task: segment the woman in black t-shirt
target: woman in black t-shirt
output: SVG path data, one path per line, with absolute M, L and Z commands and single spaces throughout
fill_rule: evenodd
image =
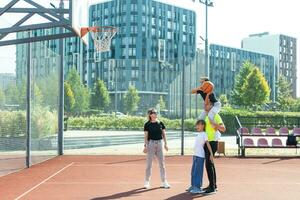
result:
M 147 155 L 147 161 L 146 174 L 144 188 L 148 189 L 149 187 L 150 189 L 150 180 L 152 168 L 152 165 L 153 157 L 156 156 L 158 160 L 160 168 L 161 182 L 162 182 L 161 187 L 166 189 L 170 188 L 170 186 L 167 181 L 166 179 L 165 164 L 164 160 L 163 149 L 162 140 L 164 140 L 164 147 L 167 152 L 168 150 L 166 135 L 165 128 L 164 124 L 157 119 L 157 113 L 155 109 L 151 109 L 149 110 L 148 111 L 148 118 L 149 120 L 145 123 L 144 128 L 145 137 L 144 142 L 144 151 Z

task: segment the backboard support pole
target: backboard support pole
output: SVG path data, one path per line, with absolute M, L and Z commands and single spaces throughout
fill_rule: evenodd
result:
M 13 25 L 5 28 L 0 28 L 0 46 L 17 45 L 17 44 L 30 43 L 41 41 L 53 40 L 62 38 L 73 37 L 77 37 L 77 35 L 72 28 L 72 6 L 66 9 L 48 8 L 43 6 L 39 4 L 37 0 L 22 0 L 32 7 L 14 7 L 20 0 L 12 0 L 3 7 L 0 7 L 0 17 L 6 13 L 22 13 L 27 14 Z M 18 32 L 29 31 L 33 31 L 43 29 L 55 28 L 56 27 L 63 28 L 65 31 L 61 34 L 54 33 L 50 35 L 33 37 L 23 38 L 18 38 L 10 40 L 3 40 L 7 36 Z M 48 22 L 40 23 L 28 23 L 31 25 L 22 25 L 29 21 L 34 15 L 38 15 Z M 70 1 L 70 5 L 72 5 L 72 1 Z
M 59 103 L 58 122 L 58 155 L 63 155 L 64 144 L 63 140 L 64 126 L 64 40 L 62 37 L 59 41 L 59 52 L 60 58 L 59 77 Z M 61 0 L 60 5 L 60 9 L 64 9 L 64 5 L 63 0 Z M 58 33 L 63 34 L 63 29 L 61 26 Z M 62 17 L 63 17 L 63 13 L 60 13 Z
M 26 93 L 27 106 L 26 109 L 26 166 L 28 169 L 31 165 L 31 43 L 27 43 L 27 79 L 26 84 L 27 82 Z M 28 35 L 30 35 L 30 31 L 28 31 Z

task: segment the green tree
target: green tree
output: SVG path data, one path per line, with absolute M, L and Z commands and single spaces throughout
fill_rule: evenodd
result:
M 42 78 L 40 77 L 38 78 L 37 83 L 41 91 L 43 98 L 44 96 L 44 100 L 43 104 L 44 106 L 48 106 L 52 109 L 56 109 L 58 108 L 58 104 L 59 86 L 59 82 L 57 73 L 52 73 Z M 50 83 L 52 84 L 49 84 Z
M 93 93 L 91 96 L 91 107 L 95 109 L 104 110 L 105 110 L 109 107 L 110 103 L 110 97 L 106 86 L 103 80 L 97 80 L 94 85 L 93 92 Z
M 34 106 L 38 106 L 42 105 L 44 99 L 40 89 L 35 82 L 34 84 L 33 82 L 33 87 L 31 89 L 31 105 Z M 19 100 L 19 105 L 20 109 L 26 109 L 27 102 L 26 97 L 27 99 L 27 85 L 25 81 L 23 81 L 19 88 L 19 97 L 18 102 Z
M 66 112 L 71 112 L 74 107 L 75 103 L 74 93 L 73 92 L 70 85 L 66 80 L 64 83 L 64 108 Z
M 140 100 L 140 97 L 139 97 L 137 89 L 133 86 L 130 86 L 127 92 L 124 97 L 124 107 L 126 112 L 130 114 L 132 114 L 137 110 L 138 104 Z
M 160 110 L 165 110 L 166 108 L 166 104 L 162 96 L 161 95 L 158 101 L 158 103 Z
M 263 74 L 259 69 L 260 68 L 255 67 L 252 71 L 247 77 L 245 82 L 242 88 L 242 94 L 241 92 L 242 102 L 246 103 L 243 105 L 247 107 L 254 106 L 261 106 L 269 102 L 270 92 L 270 88 Z
M 37 106 L 39 106 L 43 104 L 44 100 L 45 100 L 43 95 L 40 89 L 37 84 L 34 84 L 33 93 L 34 94 L 33 99 L 34 104 L 32 105 Z
M 5 93 L 5 98 L 6 104 L 11 105 L 18 105 L 19 103 L 19 91 L 16 85 L 14 84 L 10 84 L 6 89 L 4 93 Z
M 300 98 L 297 98 L 295 101 L 294 105 L 293 103 L 292 111 L 295 112 L 300 112 Z
M 0 87 L 0 106 L 4 106 L 5 104 L 5 95 L 2 89 Z
M 223 107 L 224 106 L 225 107 L 229 105 L 229 102 L 227 97 L 226 94 L 221 94 L 223 95 L 220 95 L 219 99 Z
M 295 101 L 292 97 L 292 92 L 291 85 L 286 79 L 284 76 L 280 76 L 276 84 L 276 85 L 278 89 L 278 93 L 277 100 L 279 109 L 283 111 L 289 110 L 296 102 Z
M 70 111 L 77 113 L 83 112 L 84 111 L 88 109 L 89 105 L 89 92 L 88 90 L 83 84 L 80 80 L 80 77 L 76 70 L 74 68 L 69 71 L 69 72 L 66 79 L 70 85 L 72 90 L 74 94 L 75 102 L 73 109 Z
M 235 82 L 232 94 L 231 95 L 231 99 L 233 104 L 238 106 L 245 105 L 245 103 L 241 95 L 243 92 L 242 88 L 246 81 L 247 76 L 251 73 L 252 69 L 256 66 L 255 65 L 248 61 L 245 61 L 242 65 L 242 66 L 238 74 L 235 79 Z

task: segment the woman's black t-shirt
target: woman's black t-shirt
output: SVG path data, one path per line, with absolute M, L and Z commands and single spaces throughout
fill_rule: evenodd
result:
M 145 123 L 144 127 L 144 131 L 147 131 L 148 133 L 148 140 L 161 140 L 162 138 L 162 130 L 166 129 L 165 128 L 165 125 L 161 122 L 151 122 L 149 121 Z

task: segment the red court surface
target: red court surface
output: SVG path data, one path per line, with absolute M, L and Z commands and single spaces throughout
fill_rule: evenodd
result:
M 97 200 L 120 199 L 158 200 L 162 199 L 177 200 L 193 199 L 234 200 L 300 200 L 300 158 L 249 158 L 245 159 L 233 158 L 216 158 L 215 161 L 217 167 L 218 183 L 219 191 L 215 194 L 207 196 L 201 195 L 192 195 L 184 191 L 189 185 L 190 180 L 191 156 L 174 156 L 166 157 L 167 174 L 171 189 L 163 189 L 159 188 L 160 182 L 157 162 L 154 163 L 152 179 L 151 184 L 152 188 L 147 190 L 142 189 L 144 177 L 145 165 L 145 156 L 61 156 L 33 166 L 33 167 L 0 178 L 0 200 L 8 200 L 17 199 L 36 200 Z M 204 175 L 204 185 L 207 185 L 207 179 Z

